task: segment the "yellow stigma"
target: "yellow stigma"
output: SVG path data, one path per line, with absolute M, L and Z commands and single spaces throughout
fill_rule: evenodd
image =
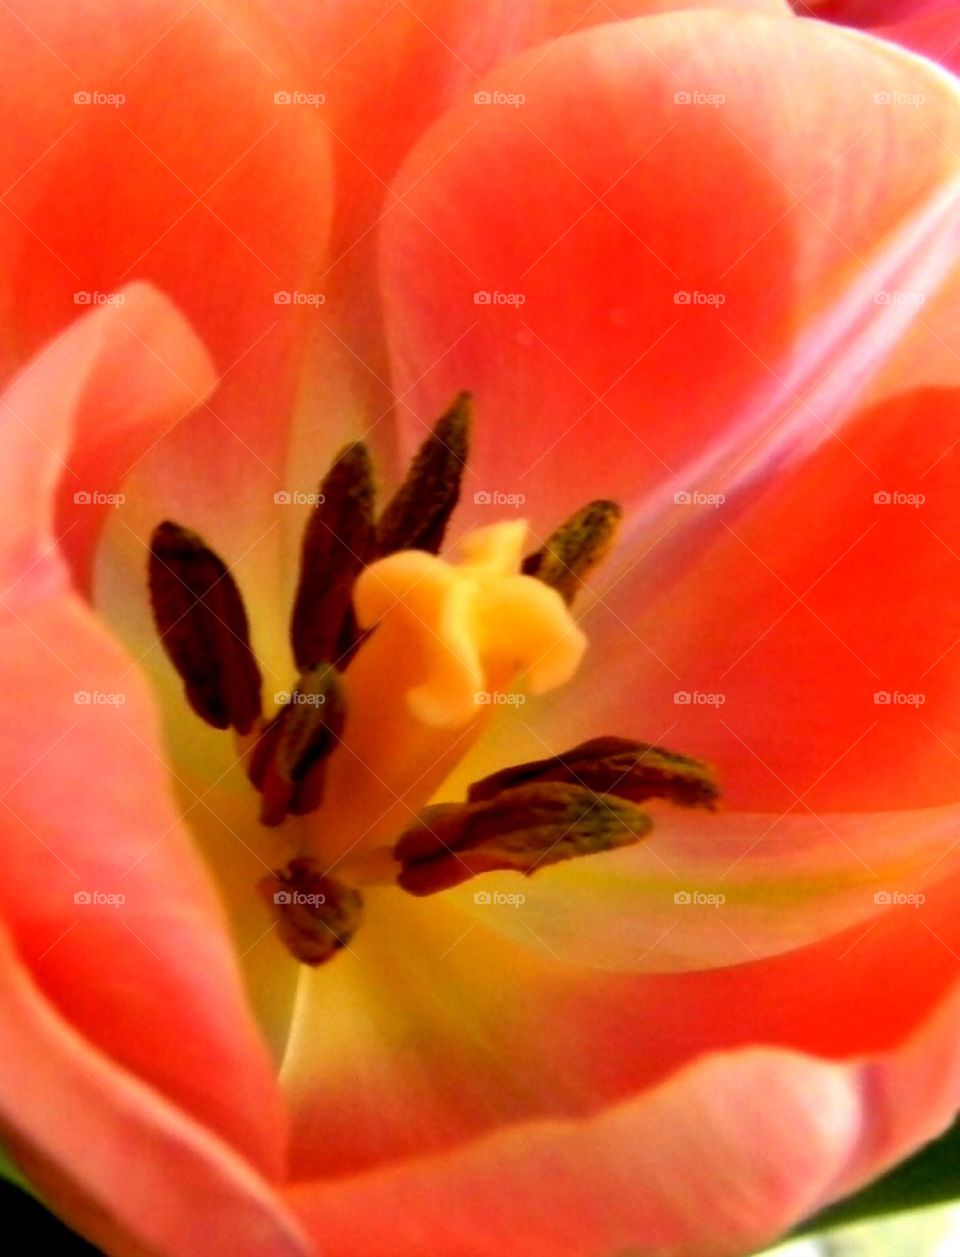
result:
M 538 693 L 565 683 L 576 671 L 586 643 L 558 592 L 520 571 L 527 526 L 519 520 L 480 529 L 462 540 L 457 563 L 415 550 L 400 551 L 366 566 L 354 586 L 354 608 L 360 624 L 371 631 L 344 675 L 347 718 L 340 747 L 330 761 L 324 801 L 318 815 L 305 819 L 312 849 L 327 858 L 353 860 L 390 843 L 430 799 L 467 750 L 496 704 L 495 695 L 514 685 Z
M 361 626 L 389 636 L 393 658 L 401 653 L 417 662 L 418 680 L 404 695 L 409 713 L 424 725 L 454 730 L 474 718 L 493 692 L 517 683 L 532 693 L 541 693 L 566 683 L 576 671 L 587 643 L 559 594 L 541 582 L 519 573 L 528 526 L 521 520 L 495 524 L 469 534 L 460 544 L 460 562 L 456 564 L 422 551 L 403 551 L 373 563 L 361 573 L 354 590 L 354 606 Z M 382 678 L 383 685 L 391 685 L 389 673 Z

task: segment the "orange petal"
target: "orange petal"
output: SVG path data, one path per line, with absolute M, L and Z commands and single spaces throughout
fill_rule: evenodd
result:
M 451 798 L 485 771 L 564 748 L 589 735 L 615 730 L 703 757 L 715 765 L 725 809 L 710 817 L 659 808 L 654 832 L 642 847 L 546 874 L 529 885 L 530 924 L 554 947 L 572 933 L 599 963 L 654 969 L 735 963 L 809 942 L 884 910 L 879 894 L 921 892 L 957 865 L 960 734 L 955 701 L 958 679 L 956 592 L 960 585 L 960 517 L 956 506 L 958 391 L 925 389 L 905 394 L 857 416 L 802 465 L 786 471 L 750 511 L 677 503 L 659 544 L 624 563 L 582 622 L 591 644 L 576 682 L 550 704 L 506 714 L 448 789 Z M 673 535 L 706 514 L 715 517 L 721 536 L 711 544 L 704 537 L 671 572 Z M 677 913 L 672 896 L 685 892 L 721 897 L 722 912 Z
M 879 37 L 884 38 L 939 61 L 955 72 L 960 62 L 958 47 L 960 32 L 960 9 L 952 0 L 840 0 L 794 0 L 798 13 L 864 29 Z
M 397 177 L 393 189 L 403 204 L 384 221 L 383 274 L 397 385 L 405 400 L 407 449 L 442 399 L 467 386 L 475 391 L 480 422 L 468 496 L 496 494 L 519 494 L 540 535 L 588 495 L 614 496 L 658 513 L 646 493 L 717 489 L 722 478 L 754 479 L 816 439 L 854 403 L 916 318 L 916 309 L 875 301 L 881 289 L 937 288 L 949 266 L 947 228 L 957 205 L 957 92 L 948 78 L 884 44 L 824 24 L 704 12 L 678 13 L 580 33 L 501 67 L 482 87 L 502 104 L 460 103 L 423 139 Z M 884 106 L 876 96 L 889 91 L 925 93 L 925 110 Z
M 812 16 L 852 26 L 866 27 L 897 22 L 950 8 L 953 0 L 794 0 L 794 8 L 804 17 Z
M 505 1251 L 522 1251 L 534 1257 L 602 1257 L 611 1252 L 698 1257 L 748 1251 L 774 1237 L 816 1205 L 856 1141 L 860 1122 L 859 1097 L 840 1070 L 788 1055 L 755 1050 L 729 1059 L 710 1059 L 650 1095 L 637 1098 L 582 1122 L 541 1122 L 504 1132 L 447 1155 L 426 1156 L 341 1182 L 317 1182 L 287 1192 L 318 1245 L 335 1247 L 362 1257 L 386 1257 L 397 1250 L 434 1253 L 441 1257 L 489 1257 Z
M 125 306 L 102 308 L 74 324 L 21 374 L 3 398 L 0 440 L 9 489 L 4 498 L 11 522 L 0 553 L 3 576 L 0 677 L 8 706 L 0 748 L 6 790 L 0 828 L 5 853 L 0 910 L 26 968 L 57 1010 L 124 1068 L 140 1076 L 229 1140 L 269 1173 L 279 1173 L 283 1152 L 283 1124 L 272 1067 L 250 1017 L 215 890 L 179 819 L 150 698 L 138 669 L 74 593 L 51 531 L 51 492 L 69 448 L 75 411 L 114 413 L 123 390 L 137 397 L 137 415 L 146 422 L 153 393 L 159 416 L 168 413 L 171 391 L 166 372 L 157 372 L 152 354 L 141 354 L 139 341 L 182 368 L 193 367 L 192 388 L 206 389 L 209 379 L 201 347 L 169 304 L 147 288 L 132 288 Z
M 942 807 L 960 799 L 960 730 L 956 707 L 956 591 L 960 583 L 960 524 L 955 487 L 960 469 L 956 422 L 958 391 L 926 389 L 905 394 L 860 415 L 837 432 L 806 463 L 784 473 L 750 510 L 680 504 L 666 509 L 663 539 L 601 594 L 583 625 L 594 645 L 563 709 L 542 713 L 537 754 L 548 727 L 550 744 L 610 730 L 662 741 L 714 764 L 728 808 L 809 815 L 815 829 L 817 815 Z M 700 536 L 695 563 L 670 562 L 672 544 L 691 518 L 701 523 L 709 512 L 716 541 Z M 612 656 L 619 685 L 608 686 Z
M 153 450 L 132 450 L 125 462 L 137 467 L 136 494 L 165 502 L 170 513 L 190 513 L 197 528 L 224 513 L 216 491 L 227 484 L 269 507 L 273 493 L 285 485 L 289 429 L 307 356 L 306 337 L 319 323 L 318 306 L 275 303 L 274 293 L 317 292 L 316 275 L 324 252 L 332 199 L 326 132 L 316 107 L 276 104 L 273 95 L 291 85 L 293 61 L 267 17 L 249 6 L 225 11 L 164 0 L 148 7 L 106 3 L 87 14 L 59 1 L 21 18 L 8 9 L 0 19 L 0 44 L 6 65 L 16 68 L 4 86 L 22 123 L 4 149 L 0 245 L 6 262 L 0 300 L 20 339 L 6 357 L 16 365 L 44 344 L 78 313 L 77 301 L 95 301 L 134 279 L 148 279 L 170 295 L 197 329 L 221 375 L 219 393 L 185 424 L 167 423 Z M 260 526 L 249 510 L 232 521 L 238 539 Z M 77 92 L 94 97 L 89 103 L 75 103 Z M 34 103 L 28 112 L 15 106 L 26 99 Z
M 467 9 L 432 0 L 417 0 L 397 7 L 386 0 L 361 0 L 348 6 L 327 7 L 286 3 L 271 12 L 288 31 L 312 88 L 326 93 L 327 114 L 335 137 L 338 175 L 346 189 L 337 217 L 345 248 L 355 243 L 372 219 L 391 202 L 388 184 L 415 140 L 465 91 L 477 87 L 481 77 L 512 56 L 570 33 L 604 23 L 625 22 L 633 18 L 699 6 L 694 0 L 616 0 L 601 10 L 590 0 L 535 0 L 512 5 L 508 21 L 499 0 L 483 0 Z M 789 10 L 784 0 L 718 0 L 710 8 L 784 16 Z M 390 112 L 390 127 L 369 125 L 386 107 Z
M 600 7 L 591 0 L 524 0 L 505 8 L 500 0 L 480 0 L 467 6 L 429 0 L 394 5 L 388 0 L 356 0 L 346 5 L 284 4 L 271 7 L 270 14 L 286 31 L 301 68 L 296 85 L 326 98 L 321 115 L 329 130 L 338 191 L 330 248 L 320 282 L 329 296 L 324 313 L 327 333 L 317 346 L 316 403 L 323 417 L 362 414 L 367 435 L 383 454 L 392 453 L 392 428 L 383 422 L 395 404 L 394 382 L 384 340 L 381 295 L 377 278 L 377 246 L 382 225 L 406 213 L 393 178 L 414 143 L 454 102 L 483 86 L 483 78 L 503 61 L 576 30 L 667 10 L 699 6 L 702 0 L 617 0 Z M 783 0 L 715 0 L 714 9 L 784 15 L 789 11 Z M 401 389 L 395 403 L 405 418 L 414 416 Z M 441 408 L 423 421 L 429 428 L 451 398 L 444 398 Z M 316 437 L 299 445 L 304 452 L 316 451 Z M 393 469 L 398 480 L 406 468 L 399 460 Z
M 0 1094 L 0 1126 L 5 1142 L 50 1205 L 73 1227 L 109 1252 L 175 1252 L 184 1256 L 243 1252 L 255 1257 L 297 1257 L 313 1250 L 267 1183 L 231 1148 L 98 1051 L 57 1014 L 36 987 L 0 929 L 0 942 L 5 978 L 0 993 L 0 1041 L 4 1063 Z
M 576 1257 L 620 1251 L 686 1257 L 749 1251 L 770 1242 L 817 1208 L 854 1188 L 908 1150 L 940 1132 L 952 1118 L 960 1079 L 953 1050 L 960 1011 L 956 994 L 897 1051 L 838 1065 L 779 1050 L 754 1047 L 700 1059 L 653 1090 L 578 1121 L 542 1121 L 492 1135 L 446 1154 L 425 1155 L 343 1181 L 305 1183 L 287 1193 L 316 1240 L 368 1257 L 393 1252 L 398 1244 L 416 1252 L 429 1236 L 430 1252 L 486 1257 L 512 1246 L 545 1257 Z M 531 1208 L 531 1201 L 549 1202 L 549 1208 Z
M 915 7 L 901 18 L 882 12 L 870 21 L 871 33 L 894 42 L 940 62 L 955 73 L 960 67 L 960 8 L 955 4 Z
M 581 957 L 599 968 L 658 973 L 742 964 L 791 951 L 857 925 L 866 926 L 899 902 L 923 902 L 960 863 L 960 813 L 956 807 L 918 811 L 818 814 L 800 809 L 788 814 L 728 812 L 696 814 L 656 807 L 654 831 L 638 846 L 536 871 L 532 878 L 502 874 L 472 881 L 454 895 L 474 923 L 485 923 L 524 945 L 533 941 L 565 960 Z M 475 893 L 493 889 L 503 896 L 522 896 L 523 912 L 474 906 Z
M 526 1252 L 603 1254 L 624 1245 L 645 1252 L 751 1251 L 819 1206 L 860 1184 L 942 1130 L 955 1112 L 960 1083 L 956 1058 L 958 938 L 955 879 L 924 906 L 896 908 L 876 925 L 778 959 L 709 973 L 650 978 L 605 974 L 536 944 L 511 952 L 490 939 L 482 922 L 468 927 L 435 901 L 433 914 L 419 921 L 420 903 L 398 915 L 404 946 L 376 942 L 376 916 L 339 965 L 308 1029 L 315 1053 L 321 1024 L 330 1056 L 300 1112 L 295 1177 L 304 1181 L 290 1194 L 318 1242 L 372 1255 L 431 1236 L 431 1252 L 484 1254 L 501 1251 L 509 1227 Z M 569 1199 L 572 1212 L 553 1231 L 553 1212 Z M 553 1204 L 547 1214 L 528 1205 L 545 1194 Z

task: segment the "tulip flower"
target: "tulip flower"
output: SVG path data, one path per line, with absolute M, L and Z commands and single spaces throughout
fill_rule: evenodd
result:
M 960 62 L 960 8 L 950 0 L 886 0 L 882 3 L 862 3 L 857 0 L 794 0 L 794 8 L 800 15 L 823 19 L 867 30 L 874 36 L 892 41 L 941 63 L 956 73 Z
M 51 1209 L 108 1253 L 466 1257 L 745 1254 L 866 1181 L 943 1130 L 960 1102 L 960 732 L 957 697 L 960 554 L 955 251 L 960 191 L 960 92 L 947 72 L 878 38 L 796 16 L 777 0 L 698 5 L 649 0 L 293 5 L 102 4 L 86 12 L 58 1 L 4 13 L 4 391 L 0 400 L 4 876 L 0 885 L 0 1140 Z

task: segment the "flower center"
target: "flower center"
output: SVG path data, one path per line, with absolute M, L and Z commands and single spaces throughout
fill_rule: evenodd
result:
M 490 713 L 515 688 L 535 695 L 562 685 L 575 673 L 587 643 L 569 610 L 576 593 L 611 545 L 620 512 L 613 502 L 593 501 L 560 526 L 541 548 L 524 556 L 528 529 L 522 521 L 499 522 L 463 538 L 454 561 L 438 554 L 459 493 L 468 450 L 471 398 L 459 396 L 423 444 L 399 490 L 376 518 L 372 463 L 363 443 L 343 449 L 324 479 L 305 533 L 290 632 L 297 679 L 276 712 L 263 713 L 260 672 L 251 645 L 243 599 L 224 562 L 195 534 L 167 520 L 155 529 L 151 548 L 150 591 L 157 630 L 195 712 L 215 728 L 234 730 L 251 785 L 261 794 L 260 823 L 289 832 L 289 862 L 258 886 L 292 955 L 306 964 L 321 964 L 347 943 L 363 917 L 362 885 L 389 881 L 412 895 L 432 895 L 494 869 L 512 869 L 528 875 L 557 861 L 635 843 L 652 827 L 639 802 L 658 796 L 686 806 L 713 806 L 717 793 L 706 765 L 652 746 L 619 738 L 597 738 L 561 755 L 496 774 L 472 785 L 465 803 L 427 805 L 489 720 Z

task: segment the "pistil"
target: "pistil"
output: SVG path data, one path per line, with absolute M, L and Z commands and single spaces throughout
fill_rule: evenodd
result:
M 430 805 L 434 795 L 490 717 L 493 697 L 517 686 L 534 695 L 566 684 L 579 665 L 587 641 L 568 608 L 613 544 L 621 512 L 614 501 L 593 500 L 563 522 L 534 553 L 526 553 L 527 527 L 519 519 L 482 528 L 461 539 L 455 561 L 439 552 L 459 498 L 469 442 L 471 399 L 461 393 L 422 444 L 402 484 L 377 518 L 372 459 L 360 441 L 343 448 L 324 478 L 305 531 L 289 634 L 298 677 L 286 704 L 272 716 L 261 715 L 261 675 L 252 651 L 243 600 L 224 562 L 195 534 L 169 521 L 156 528 L 151 547 L 150 590 L 157 628 L 194 711 L 216 728 L 236 730 L 251 784 L 261 793 L 260 822 L 270 828 L 301 817 L 289 861 L 258 886 L 288 951 L 302 964 L 321 965 L 349 943 L 363 912 L 359 882 L 388 881 L 416 896 L 432 895 L 496 869 L 531 875 L 557 862 L 622 848 L 648 837 L 653 821 L 639 805 L 656 797 L 684 807 L 714 808 L 718 792 L 707 765 L 659 747 L 618 737 L 595 738 L 557 755 L 500 770 L 471 785 L 465 802 Z

